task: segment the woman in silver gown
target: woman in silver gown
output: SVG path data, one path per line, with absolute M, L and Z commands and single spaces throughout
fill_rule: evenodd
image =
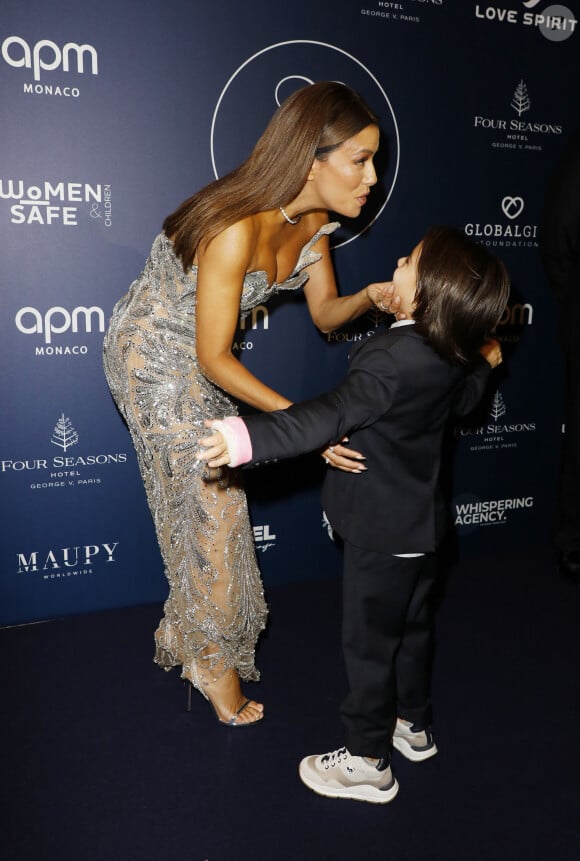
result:
M 338 297 L 327 238 L 338 225 L 328 223 L 328 210 L 350 217 L 357 217 L 376 178 L 373 161 L 379 140 L 378 121 L 356 93 L 340 83 L 326 82 L 300 89 L 280 106 L 249 157 L 239 168 L 190 197 L 164 222 L 164 232 L 155 239 L 146 267 L 114 309 L 104 344 L 105 373 L 113 396 L 131 432 L 169 583 L 169 593 L 157 633 L 155 661 L 166 669 L 180 665 L 184 676 L 210 701 L 220 722 L 243 727 L 263 718 L 263 705 L 243 696 L 240 680 L 258 680 L 253 651 L 267 614 L 244 492 L 238 484 L 210 474 L 195 457 L 206 419 L 231 415 L 237 411 L 230 396 L 265 411 L 287 407 L 291 402 L 261 382 L 232 355 L 232 344 L 239 317 L 280 291 L 304 289 L 310 316 L 320 330 L 327 333 L 369 310 L 373 303 L 385 310 L 389 289 L 387 284 L 371 284 L 355 294 Z M 355 470 L 357 453 L 336 444 L 322 454 L 336 468 Z

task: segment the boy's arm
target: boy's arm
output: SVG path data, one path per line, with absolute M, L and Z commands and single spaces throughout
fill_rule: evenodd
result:
M 241 460 L 236 457 L 235 465 L 250 462 L 257 464 L 281 458 L 288 458 L 324 447 L 330 442 L 341 439 L 352 430 L 372 423 L 391 406 L 397 384 L 396 370 L 387 350 L 382 348 L 365 350 L 364 358 L 357 356 L 356 367 L 350 369 L 348 376 L 334 391 L 275 412 L 244 417 L 243 421 L 248 438 L 245 444 L 251 446 Z M 230 463 L 229 452 L 220 451 L 220 442 L 215 435 L 200 441 L 207 450 L 199 454 L 198 458 L 209 462 L 210 467 Z M 230 427 L 236 426 L 228 420 Z
M 483 395 L 491 370 L 503 362 L 500 343 L 496 340 L 492 339 L 483 345 L 480 350 L 481 356 L 456 393 L 452 406 L 453 413 L 459 416 L 465 415 L 473 410 Z

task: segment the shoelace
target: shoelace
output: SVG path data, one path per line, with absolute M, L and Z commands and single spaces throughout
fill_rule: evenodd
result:
M 348 753 L 345 747 L 326 754 L 321 758 L 321 762 L 324 766 L 325 769 L 333 768 L 335 767 L 348 758 Z

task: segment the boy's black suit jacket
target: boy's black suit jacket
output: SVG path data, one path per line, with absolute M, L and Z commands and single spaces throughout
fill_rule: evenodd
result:
M 371 337 L 352 353 L 347 378 L 333 391 L 280 411 L 244 417 L 252 443 L 252 463 L 257 464 L 293 456 L 338 442 L 347 434 L 353 448 L 364 454 L 367 472 L 353 475 L 330 467 L 324 482 L 322 498 L 324 509 L 333 528 L 347 541 L 363 548 L 394 554 L 433 551 L 441 539 L 445 521 L 438 515 L 437 486 L 445 427 L 450 413 L 462 415 L 472 410 L 483 393 L 491 367 L 482 358 L 471 371 L 443 360 L 426 342 L 413 325 L 404 325 Z

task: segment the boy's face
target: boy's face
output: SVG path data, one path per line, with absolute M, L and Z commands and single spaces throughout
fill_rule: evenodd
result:
M 400 307 L 400 311 L 405 313 L 408 318 L 412 318 L 415 305 L 415 296 L 417 285 L 417 265 L 421 249 L 421 242 L 413 250 L 409 256 L 400 258 L 397 262 L 397 267 L 394 272 L 392 279 L 394 286 L 395 295 L 400 296 L 401 302 Z

